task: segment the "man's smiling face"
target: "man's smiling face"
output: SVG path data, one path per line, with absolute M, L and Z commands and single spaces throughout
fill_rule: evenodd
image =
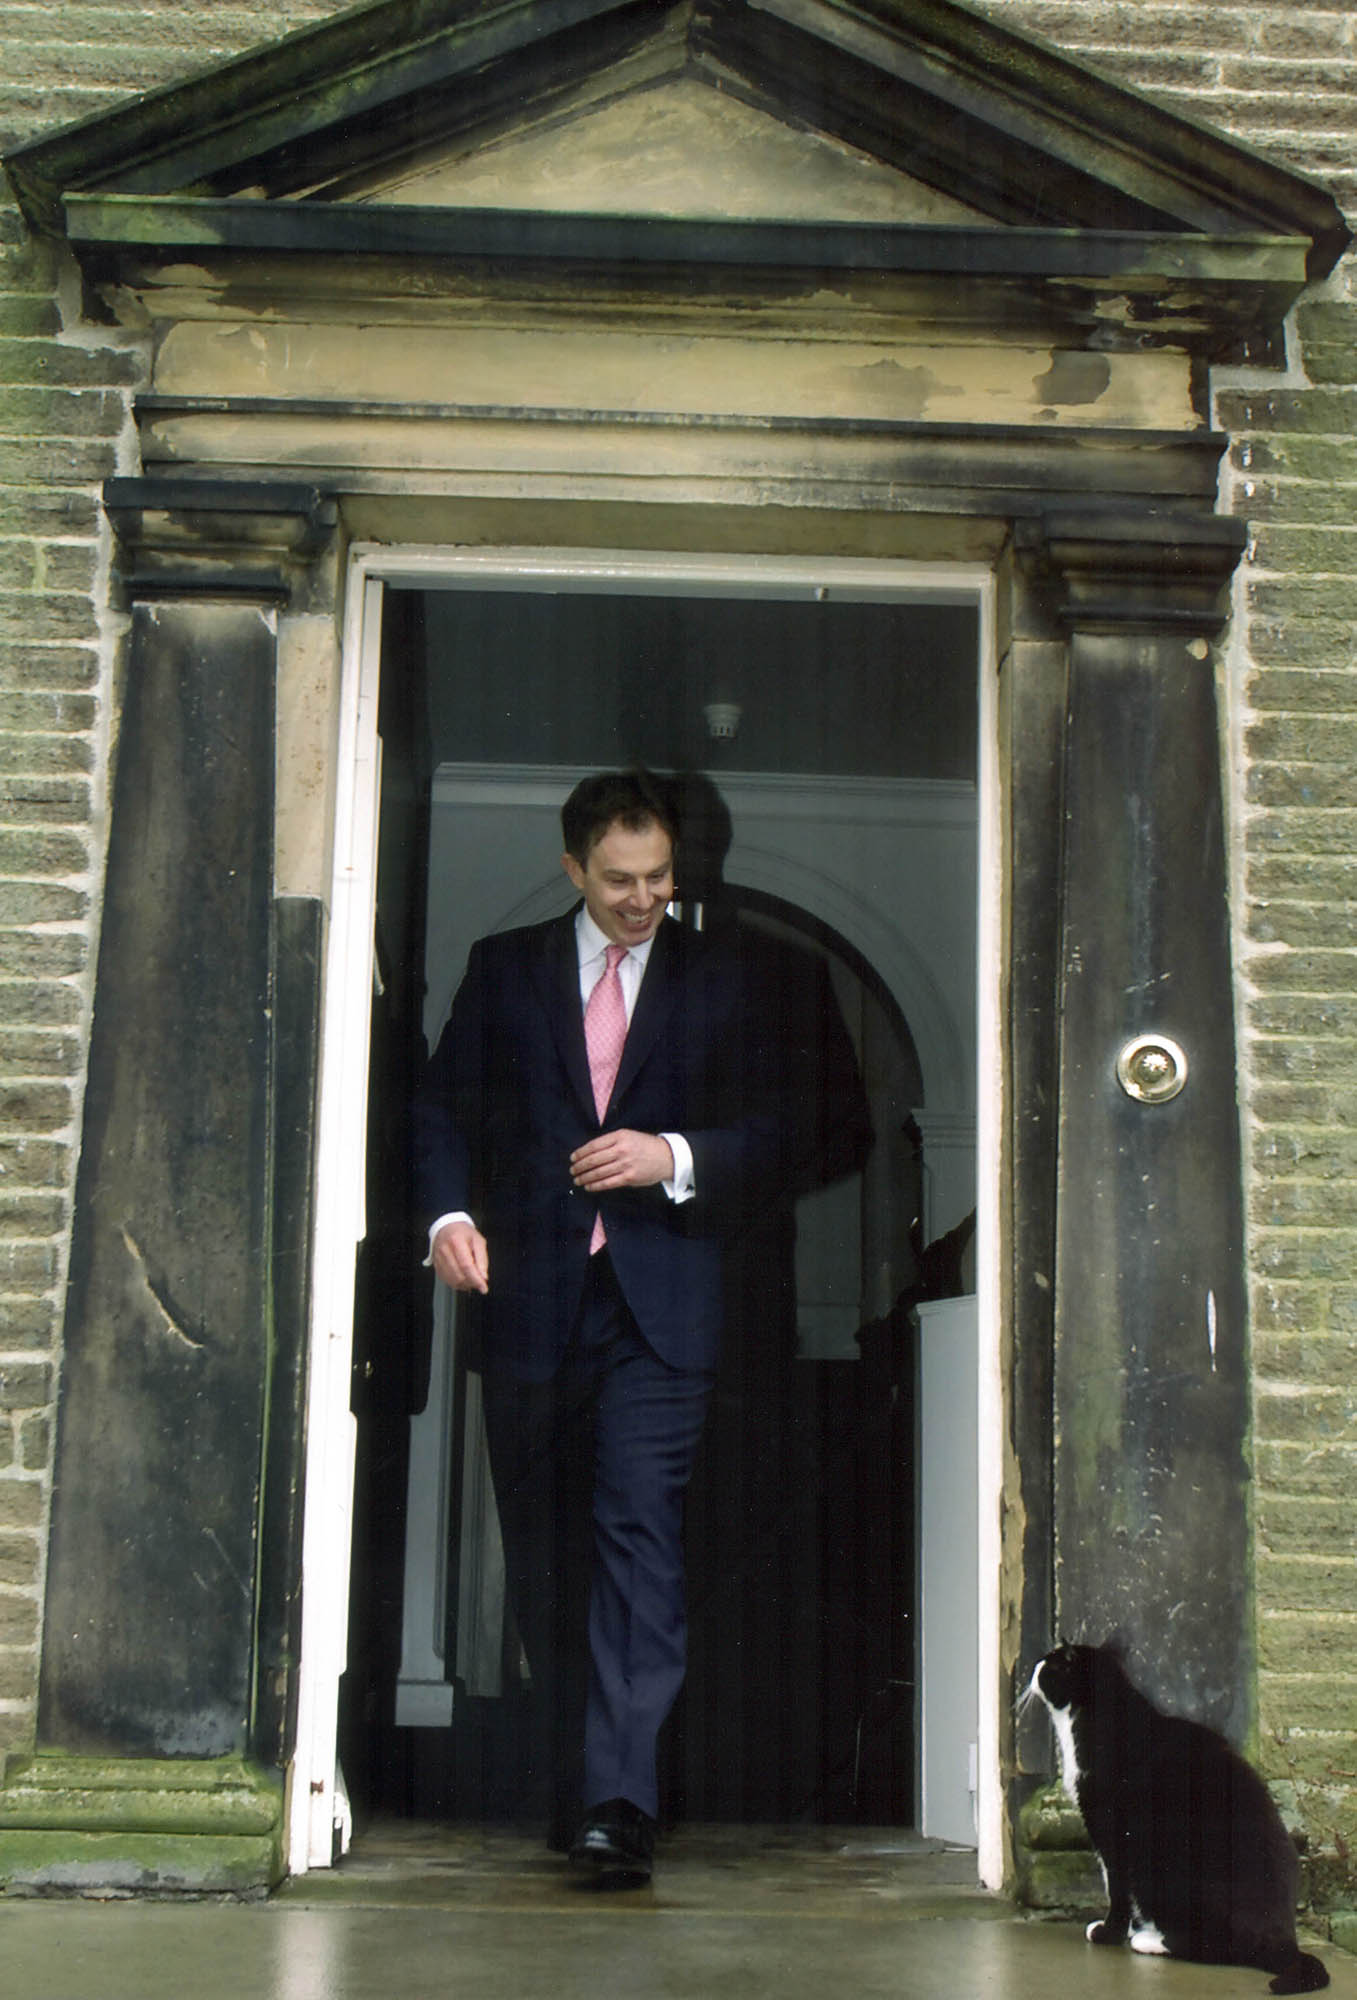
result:
M 584 864 L 567 852 L 562 863 L 574 887 L 583 895 L 590 916 L 610 941 L 634 946 L 652 937 L 674 892 L 673 849 L 669 833 L 656 821 L 634 831 L 615 820 L 592 847 Z

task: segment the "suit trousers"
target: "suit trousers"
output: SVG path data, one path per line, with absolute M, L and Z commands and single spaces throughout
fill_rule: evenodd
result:
M 682 1685 L 687 1656 L 682 1506 L 714 1381 L 712 1372 L 674 1369 L 654 1354 L 625 1303 L 605 1248 L 592 1257 L 579 1313 L 561 1366 L 548 1382 L 523 1381 L 487 1361 L 483 1382 L 487 1438 L 505 1551 L 507 1585 L 537 1698 L 557 1830 L 569 1814 L 620 1796 L 652 1816 L 657 1814 L 656 1746 L 658 1733 Z

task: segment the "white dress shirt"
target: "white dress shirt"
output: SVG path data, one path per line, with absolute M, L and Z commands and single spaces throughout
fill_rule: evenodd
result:
M 611 941 L 594 921 L 585 906 L 577 914 L 575 927 L 582 1009 L 606 968 L 606 948 Z M 675 1174 L 661 1183 L 665 1193 L 676 1202 L 684 1202 L 695 1195 L 693 1155 L 684 1135 L 666 1132 L 658 1135 L 666 1141 L 674 1160 Z M 631 1019 L 653 943 L 653 936 L 628 949 L 618 967 L 628 1025 Z M 430 1247 L 440 1230 L 451 1222 L 473 1220 L 465 1211 L 454 1211 L 438 1217 L 429 1230 Z

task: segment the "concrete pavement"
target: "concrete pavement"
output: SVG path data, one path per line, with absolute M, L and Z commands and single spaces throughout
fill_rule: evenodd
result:
M 1076 1923 L 1026 1917 L 974 1886 L 972 1857 L 900 1834 L 848 1829 L 684 1829 L 663 1843 L 655 1882 L 649 1890 L 602 1894 L 583 1888 L 534 1841 L 505 1831 L 396 1826 L 372 1831 L 340 1868 L 306 1877 L 260 1903 L 10 1899 L 0 1911 L 0 1979 L 17 2000 L 432 2000 L 461 1995 L 494 2000 L 827 2000 L 1206 2000 L 1266 1994 L 1265 1974 L 1193 1967 L 1089 1947 Z M 1357 2000 L 1357 1958 L 1321 1944 L 1336 2000 Z

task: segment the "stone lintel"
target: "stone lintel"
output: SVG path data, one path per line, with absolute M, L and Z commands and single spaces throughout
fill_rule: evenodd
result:
M 137 401 L 143 455 L 148 463 L 255 464 L 284 455 L 345 495 L 345 522 L 355 532 L 355 496 L 374 496 L 363 512 L 370 519 L 379 495 L 437 510 L 441 502 L 519 496 L 657 505 L 786 507 L 1036 520 L 1057 504 L 1084 512 L 1159 508 L 1206 513 L 1214 506 L 1224 437 L 1205 430 L 1137 431 L 1096 426 L 990 425 L 788 417 L 680 417 L 668 412 L 391 407 L 357 403 L 146 396 Z M 422 514 L 413 540 L 436 540 L 439 533 Z
M 105 483 L 103 499 L 119 545 L 118 578 L 129 600 L 207 596 L 285 603 L 291 599 L 299 575 L 329 543 L 339 518 L 335 501 L 324 498 L 315 486 L 301 482 L 219 478 L 152 477 L 114 477 Z

